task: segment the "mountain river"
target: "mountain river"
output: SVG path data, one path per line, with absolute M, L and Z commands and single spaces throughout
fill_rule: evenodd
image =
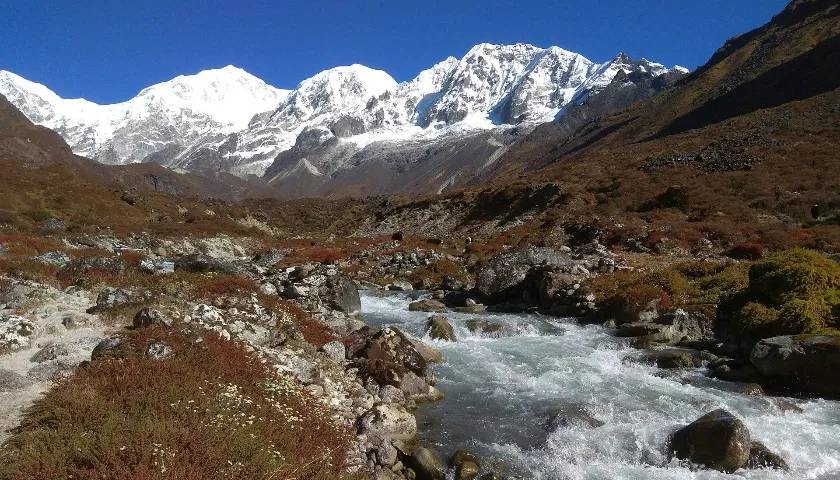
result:
M 574 320 L 530 314 L 446 314 L 456 329 L 457 342 L 431 341 L 424 333 L 428 313 L 408 311 L 409 294 L 366 292 L 362 296 L 362 312 L 367 323 L 374 325 L 393 325 L 443 351 L 444 361 L 431 367 L 446 398 L 441 402 L 422 406 L 417 413 L 420 440 L 438 451 L 444 460 L 458 448 L 468 448 L 480 456 L 484 465 L 494 466 L 520 478 L 545 480 L 610 479 L 840 479 L 840 401 L 784 399 L 739 394 L 730 383 L 707 378 L 701 369 L 664 370 L 632 360 L 640 353 L 599 325 L 577 325 Z M 753 437 L 786 459 L 792 471 L 762 470 L 740 470 L 731 475 L 696 468 L 668 458 L 665 445 L 671 431 L 716 408 L 725 408 L 744 420 Z M 587 411 L 598 423 L 576 422 L 548 429 L 549 411 Z M 505 326 L 496 338 L 470 333 L 464 323 L 471 318 L 489 319 Z M 789 401 L 803 410 L 799 413 L 779 407 Z

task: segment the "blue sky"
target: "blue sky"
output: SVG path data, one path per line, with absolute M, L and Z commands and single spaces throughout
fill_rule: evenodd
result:
M 451 55 L 460 57 L 475 43 L 530 43 L 540 46 L 556 45 L 582 54 L 595 61 L 606 61 L 621 50 L 635 57 L 644 57 L 670 65 L 679 64 L 692 68 L 701 65 L 726 39 L 763 24 L 784 7 L 784 0 L 577 0 L 555 1 L 459 0 L 414 2 L 402 1 L 342 1 L 324 0 L 290 1 L 145 0 L 137 2 L 88 0 L 0 0 L 0 67 L 45 84 L 64 97 L 83 97 L 102 103 L 127 100 L 143 87 L 186 73 L 234 63 L 278 87 L 293 88 L 300 80 L 331 66 L 360 63 L 387 71 L 399 81 L 409 79 L 421 70 Z

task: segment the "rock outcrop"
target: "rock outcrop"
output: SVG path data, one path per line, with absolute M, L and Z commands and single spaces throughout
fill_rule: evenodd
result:
M 750 354 L 750 361 L 767 382 L 781 385 L 794 391 L 833 398 L 840 398 L 840 378 L 837 374 L 840 370 L 840 337 L 834 336 L 805 335 L 779 336 L 760 340 L 753 348 Z

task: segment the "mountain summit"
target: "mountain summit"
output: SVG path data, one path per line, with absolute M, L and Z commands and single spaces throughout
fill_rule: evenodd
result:
M 335 138 L 360 148 L 372 142 L 420 141 L 520 124 L 532 125 L 556 119 L 566 106 L 582 102 L 608 85 L 619 71 L 643 71 L 658 75 L 670 70 L 648 60 L 633 61 L 623 55 L 601 64 L 558 47 L 541 48 L 526 44 L 498 45 L 483 43 L 471 48 L 461 59 L 449 58 L 420 73 L 416 78 L 400 84 L 385 72 L 358 65 L 331 68 L 302 81 L 293 91 L 277 89 L 234 65 L 183 76 L 145 88 L 129 101 L 105 106 L 82 99 L 63 99 L 46 87 L 5 71 L 0 71 L 0 91 L 33 122 L 57 130 L 77 153 L 105 163 L 121 164 L 149 161 L 187 170 L 220 170 L 240 174 L 263 174 L 281 152 L 288 151 L 301 141 Z

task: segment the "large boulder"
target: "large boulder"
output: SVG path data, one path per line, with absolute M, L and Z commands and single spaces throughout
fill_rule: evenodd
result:
M 431 312 L 435 312 L 439 313 L 447 311 L 446 305 L 439 301 L 431 299 L 423 299 L 410 303 L 408 307 L 409 311 Z
M 743 422 L 726 410 L 718 409 L 704 415 L 688 425 L 677 430 L 670 439 L 670 451 L 677 458 L 687 460 L 699 465 L 724 472 L 731 473 L 744 466 L 750 458 L 751 441 L 749 430 Z
M 433 315 L 428 318 L 426 328 L 430 338 L 439 340 L 456 341 L 456 337 L 454 328 L 447 318 L 441 315 Z
M 389 404 L 381 404 L 375 406 L 359 420 L 359 433 L 367 435 L 369 442 L 374 444 L 384 441 L 396 440 L 401 441 L 412 441 L 417 433 L 417 426 L 415 417 L 402 406 Z
M 408 463 L 416 475 L 416 480 L 444 480 L 446 476 L 445 467 L 435 452 L 425 447 L 416 447 L 409 458 Z
M 366 373 L 382 385 L 392 385 L 400 387 L 402 380 L 406 373 L 411 372 L 420 377 L 424 377 L 427 364 L 425 360 L 408 337 L 395 327 L 386 327 L 369 337 L 362 348 L 354 347 L 351 342 L 351 351 L 355 351 L 355 356 L 366 359 L 365 367 Z
M 450 466 L 455 470 L 455 480 L 473 480 L 477 478 L 480 473 L 480 461 L 478 457 L 471 452 L 465 449 L 458 449 L 453 455 L 450 460 Z
M 750 355 L 750 361 L 764 378 L 776 385 L 781 385 L 804 393 L 833 398 L 840 398 L 840 345 L 840 336 L 799 335 L 795 336 L 779 336 L 760 340 L 753 348 Z
M 586 406 L 577 404 L 564 404 L 551 409 L 548 413 L 548 418 L 545 424 L 545 428 L 550 431 L 561 429 L 577 429 L 596 428 L 604 425 L 604 422 L 594 417 L 588 410 Z
M 150 296 L 149 292 L 145 290 L 137 288 L 122 288 L 106 287 L 97 295 L 96 305 L 88 309 L 88 313 L 97 313 L 111 309 L 115 309 L 131 305 L 137 305 L 149 300 Z
M 482 295 L 491 299 L 498 300 L 505 296 L 508 290 L 512 289 L 524 281 L 530 270 L 537 265 L 556 266 L 565 266 L 571 264 L 573 261 L 569 253 L 546 248 L 529 247 L 525 249 L 501 254 L 479 265 L 476 271 L 476 282 L 475 289 Z
M 353 281 L 346 277 L 338 275 L 339 276 L 329 277 L 327 284 L 328 288 L 328 297 L 332 306 L 337 309 L 351 315 L 357 315 L 361 310 L 361 304 L 360 297 L 357 286 Z

